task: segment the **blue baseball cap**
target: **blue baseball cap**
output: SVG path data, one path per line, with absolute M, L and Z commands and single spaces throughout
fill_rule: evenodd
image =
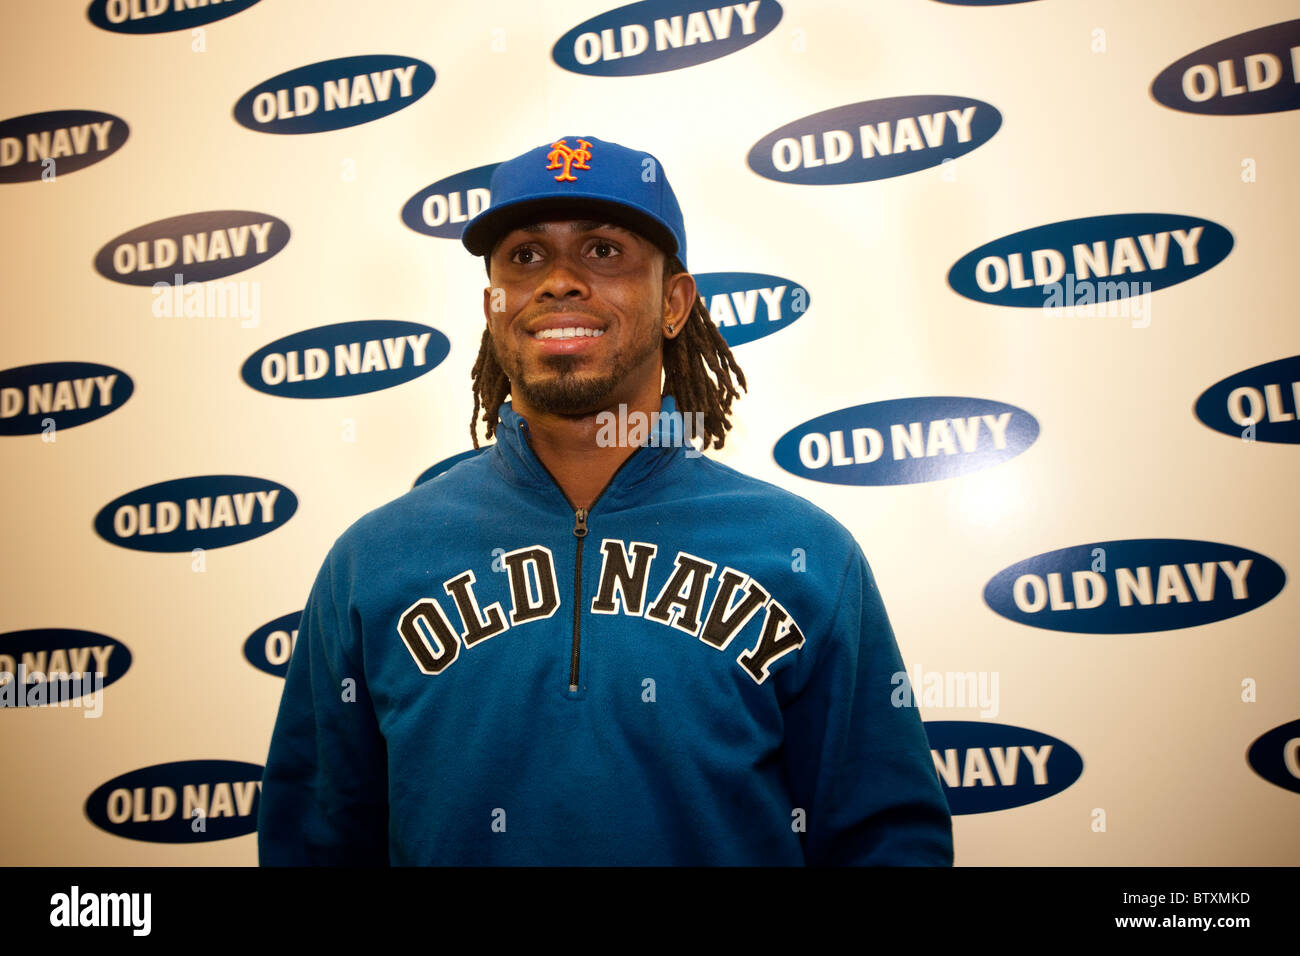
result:
M 498 165 L 490 178 L 490 206 L 467 223 L 462 234 L 462 244 L 475 256 L 488 256 L 502 236 L 514 229 L 550 215 L 599 217 L 637 232 L 686 265 L 686 239 L 681 209 L 659 161 L 651 154 L 589 136 L 565 136 Z

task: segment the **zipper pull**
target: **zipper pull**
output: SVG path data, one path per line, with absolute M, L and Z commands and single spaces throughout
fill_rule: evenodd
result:
M 573 534 L 577 537 L 581 538 L 586 536 L 587 532 L 587 509 L 583 508 L 578 508 L 575 513 L 575 525 L 573 529 Z

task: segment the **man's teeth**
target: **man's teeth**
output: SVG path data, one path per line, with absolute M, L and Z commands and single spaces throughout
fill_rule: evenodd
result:
M 534 337 L 538 339 L 567 339 L 577 337 L 598 337 L 603 334 L 603 330 L 578 327 L 567 327 L 563 328 L 545 329 L 534 333 Z

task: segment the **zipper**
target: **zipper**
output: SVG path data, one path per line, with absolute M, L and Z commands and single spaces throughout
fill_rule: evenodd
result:
M 573 632 L 568 691 L 573 694 L 578 691 L 578 681 L 580 657 L 582 574 L 582 558 L 584 542 L 588 532 L 587 519 L 590 513 L 621 471 L 644 446 L 640 446 L 622 462 L 592 502 L 591 508 L 576 508 L 573 503 L 555 477 L 537 455 L 531 444 L 526 421 L 521 421 L 519 427 L 529 450 L 564 498 L 569 507 L 574 510 L 574 525 L 572 531 L 577 540 L 575 564 Z
M 573 635 L 569 687 L 570 693 L 577 693 L 578 687 L 580 641 L 580 621 L 582 558 L 584 541 L 587 534 L 587 508 L 578 508 L 575 513 L 575 524 L 572 532 L 577 538 L 577 546 L 575 566 L 574 610 Z

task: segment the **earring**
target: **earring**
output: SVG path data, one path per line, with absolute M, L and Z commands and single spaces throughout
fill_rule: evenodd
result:
M 667 333 L 672 334 L 674 327 L 671 323 L 667 327 Z

